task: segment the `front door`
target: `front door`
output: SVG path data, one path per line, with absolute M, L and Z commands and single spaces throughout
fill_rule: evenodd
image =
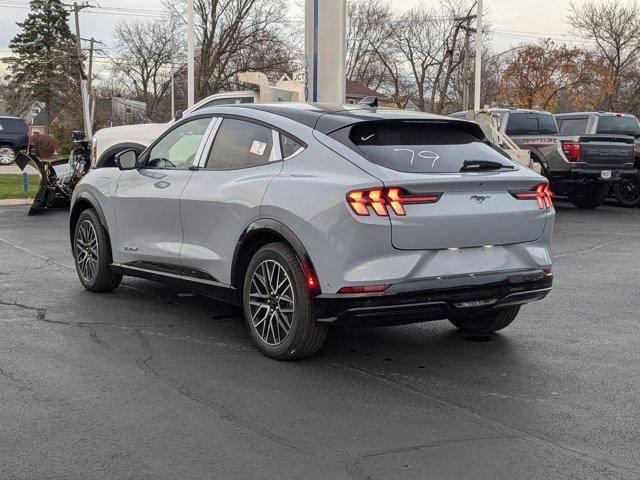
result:
M 117 232 L 117 245 L 113 245 L 115 263 L 135 264 L 139 267 L 164 270 L 170 270 L 179 266 L 179 255 L 182 242 L 182 232 L 179 202 L 179 198 L 193 172 L 190 168 L 193 166 L 208 128 L 212 121 L 212 117 L 200 117 L 195 119 L 189 119 L 175 125 L 148 149 L 140 160 L 140 167 L 135 170 L 123 171 L 118 183 L 115 198 L 115 213 Z

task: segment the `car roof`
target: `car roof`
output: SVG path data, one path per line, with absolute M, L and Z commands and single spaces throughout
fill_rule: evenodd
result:
M 326 134 L 333 132 L 347 126 L 365 121 L 388 120 L 443 120 L 450 122 L 453 118 L 428 113 L 388 108 L 376 108 L 359 105 L 326 104 L 322 103 L 295 103 L 281 102 L 279 103 L 257 104 L 234 104 L 200 109 L 196 113 L 219 113 L 223 107 L 226 113 L 230 110 L 258 110 L 281 116 L 302 124 Z M 456 119 L 452 121 L 467 122 Z
M 558 117 L 585 116 L 593 115 L 600 116 L 612 116 L 631 117 L 635 117 L 633 114 L 616 112 L 593 111 L 591 112 L 573 112 L 557 114 L 554 116 Z

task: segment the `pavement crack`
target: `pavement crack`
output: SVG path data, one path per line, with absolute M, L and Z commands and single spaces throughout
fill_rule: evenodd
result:
M 635 235 L 624 235 L 614 240 L 596 245 L 591 247 L 584 248 L 569 252 L 552 256 L 552 260 L 556 261 L 555 260 L 569 256 L 585 253 L 588 253 L 620 242 L 627 239 L 632 238 L 637 236 Z
M 12 306 L 27 310 L 35 311 L 38 320 L 43 321 L 47 321 L 45 317 L 46 317 L 46 310 L 45 308 L 30 306 L 22 303 L 16 302 L 11 302 L 0 300 L 0 305 L 8 306 Z
M 295 445 L 293 441 L 273 432 L 262 426 L 240 418 L 229 410 L 226 406 L 213 401 L 209 398 L 205 398 L 190 389 L 185 385 L 180 383 L 169 377 L 158 372 L 151 364 L 154 354 L 153 350 L 148 339 L 138 328 L 132 334 L 139 339 L 142 349 L 142 355 L 136 359 L 136 363 L 139 369 L 148 376 L 152 376 L 190 400 L 216 413 L 220 419 L 227 421 L 243 429 L 254 433 L 277 444 L 291 449 L 306 456 L 311 456 L 315 453 L 308 449 L 304 449 L 299 445 Z
M 540 433 L 517 427 L 504 423 L 484 415 L 465 405 L 451 400 L 445 397 L 416 389 L 400 381 L 389 378 L 383 374 L 378 373 L 361 367 L 357 367 L 340 362 L 325 356 L 321 357 L 337 366 L 348 369 L 373 378 L 396 387 L 400 387 L 408 393 L 437 401 L 451 408 L 464 412 L 470 421 L 489 428 L 494 427 L 511 432 L 518 438 L 541 445 L 578 456 L 587 458 L 593 461 L 608 465 L 610 467 L 640 476 L 640 471 L 637 467 L 612 460 L 563 442 L 554 440 Z
M 472 437 L 445 439 L 428 443 L 419 444 L 407 446 L 367 451 L 357 456 L 347 459 L 347 471 L 354 480 L 366 479 L 371 478 L 363 473 L 359 467 L 359 464 L 366 459 L 396 453 L 404 453 L 424 449 L 434 448 L 468 442 L 472 442 L 489 440 L 510 439 L 516 438 L 512 436 L 484 436 L 482 437 Z

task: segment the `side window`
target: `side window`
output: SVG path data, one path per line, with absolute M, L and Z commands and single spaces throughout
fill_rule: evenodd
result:
M 286 159 L 296 154 L 301 150 L 306 148 L 297 141 L 290 137 L 284 134 L 280 134 L 282 157 Z
M 264 126 L 246 121 L 226 117 L 219 128 L 207 160 L 205 168 L 218 170 L 237 169 L 263 165 L 280 159 L 273 142 L 274 134 L 273 130 Z
M 212 120 L 209 116 L 206 118 L 201 118 L 186 122 L 177 127 L 166 135 L 151 149 L 146 166 L 148 168 L 171 169 L 185 169 L 193 164 L 197 152 L 208 126 Z

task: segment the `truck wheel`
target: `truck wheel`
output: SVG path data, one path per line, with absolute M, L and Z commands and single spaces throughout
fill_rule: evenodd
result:
M 615 184 L 613 190 L 616 199 L 619 205 L 629 208 L 632 208 L 640 206 L 640 177 L 637 176 L 631 179 L 624 180 Z
M 609 193 L 609 185 L 605 184 L 594 183 L 578 186 L 574 186 L 568 193 L 569 199 L 577 208 L 584 209 L 592 209 L 596 208 L 604 203 Z
M 0 165 L 8 165 L 12 164 L 15 160 L 16 156 L 16 152 L 11 146 L 7 145 L 0 145 Z
M 514 305 L 479 315 L 456 317 L 450 319 L 451 324 L 464 331 L 474 333 L 492 333 L 506 327 L 514 321 L 520 310 L 521 305 Z
M 292 360 L 304 358 L 312 355 L 318 351 L 324 342 L 327 334 L 327 326 L 318 323 L 313 312 L 310 292 L 306 284 L 306 278 L 299 260 L 289 247 L 283 243 L 271 243 L 261 248 L 253 257 L 246 272 L 243 291 L 243 301 L 245 321 L 251 338 L 263 355 L 280 360 Z

